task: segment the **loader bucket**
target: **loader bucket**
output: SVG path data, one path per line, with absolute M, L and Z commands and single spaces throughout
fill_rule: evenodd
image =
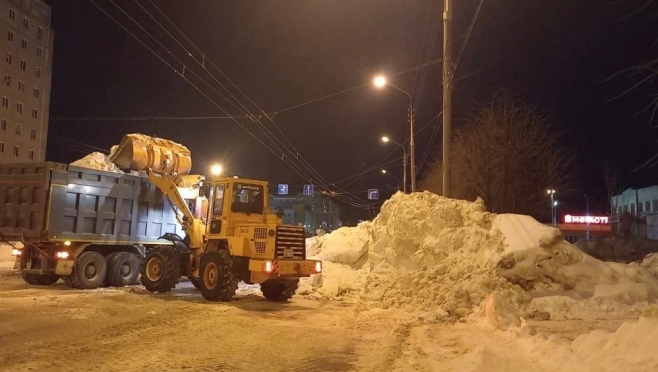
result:
M 157 173 L 175 173 L 179 175 L 185 175 L 189 174 L 192 165 L 191 160 L 191 154 L 188 148 L 172 141 L 160 138 L 148 136 L 141 134 L 129 134 L 124 136 L 119 145 L 112 149 L 109 159 L 122 169 L 128 169 L 136 171 L 146 171 L 148 168 Z

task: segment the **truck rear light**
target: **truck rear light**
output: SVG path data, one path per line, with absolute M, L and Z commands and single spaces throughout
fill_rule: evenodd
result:
M 61 252 L 57 252 L 56 255 L 57 258 L 66 259 L 71 255 L 68 252 L 62 251 Z
M 12 256 L 20 256 L 22 253 L 22 251 L 18 249 L 12 249 Z
M 274 264 L 271 262 L 273 261 L 266 261 L 263 266 L 263 271 L 267 273 L 272 273 L 274 270 Z
M 313 266 L 313 271 L 316 275 L 317 274 L 322 272 L 322 262 L 320 261 L 316 261 L 314 267 Z
M 64 242 L 65 247 L 66 246 L 70 246 L 71 245 L 71 241 L 67 241 L 69 240 L 65 241 Z

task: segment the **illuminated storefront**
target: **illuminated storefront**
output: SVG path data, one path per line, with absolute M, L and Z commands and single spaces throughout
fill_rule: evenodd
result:
M 564 239 L 572 243 L 584 239 L 594 239 L 603 237 L 607 237 L 611 235 L 611 226 L 608 216 L 579 216 L 566 214 L 562 217 L 561 221 L 557 226 L 563 235 Z

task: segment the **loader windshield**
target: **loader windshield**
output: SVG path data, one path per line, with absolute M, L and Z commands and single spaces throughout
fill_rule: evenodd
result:
M 233 188 L 231 211 L 235 213 L 262 214 L 264 207 L 264 196 L 263 187 L 259 185 L 236 183 Z

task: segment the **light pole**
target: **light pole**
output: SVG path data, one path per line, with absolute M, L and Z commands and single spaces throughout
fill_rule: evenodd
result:
M 554 225 L 557 226 L 557 212 L 558 200 L 556 200 L 553 202 L 553 206 L 554 210 L 553 211 L 553 215 Z
M 555 207 L 554 198 L 555 190 L 553 189 L 548 189 L 547 192 L 548 195 L 550 195 L 551 201 L 551 212 L 552 224 L 555 225 L 556 225 L 555 218 Z
M 407 189 L 407 158 L 406 147 L 392 140 L 388 137 L 386 136 L 382 136 L 381 140 L 386 143 L 390 142 L 395 144 L 403 149 L 403 192 L 406 193 Z M 385 173 L 385 171 L 382 172 Z
M 389 176 L 394 178 L 396 180 L 397 184 L 397 189 L 399 192 L 400 188 L 399 179 L 393 175 L 389 173 L 384 169 L 381 170 L 382 174 L 390 175 Z
M 589 240 L 590 238 L 590 224 L 589 207 L 588 196 L 589 195 L 585 194 L 584 195 L 586 199 L 586 212 L 587 228 L 586 239 Z
M 410 162 L 411 184 L 411 193 L 415 192 L 416 188 L 416 179 L 415 156 L 414 128 L 414 121 L 413 98 L 409 93 L 402 89 L 388 82 L 384 76 L 377 76 L 373 81 L 374 85 L 378 88 L 382 88 L 387 85 L 401 92 L 406 95 L 409 99 L 409 107 L 408 109 L 409 113 L 410 135 Z

